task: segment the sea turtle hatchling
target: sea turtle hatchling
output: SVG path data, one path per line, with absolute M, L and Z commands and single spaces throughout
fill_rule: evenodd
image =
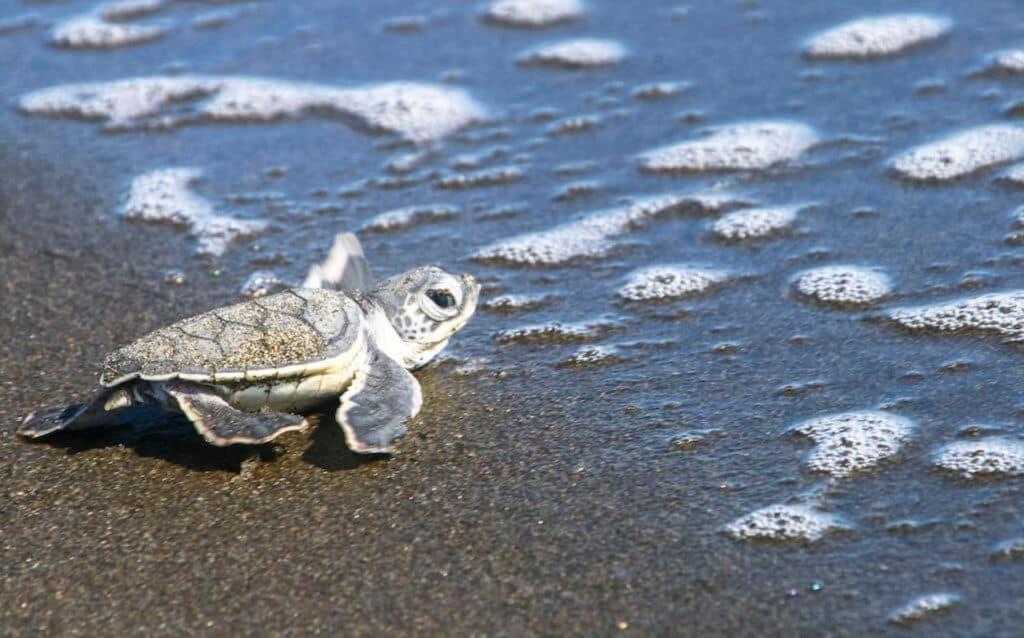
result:
M 373 285 L 369 266 L 354 235 L 340 235 L 326 266 L 312 269 L 306 286 L 334 285 L 337 289 L 301 287 L 207 312 L 157 330 L 110 354 L 104 362 L 98 393 L 86 403 L 29 414 L 18 433 L 34 439 L 61 430 L 79 430 L 116 422 L 124 409 L 143 402 L 183 413 L 207 441 L 215 445 L 266 443 L 284 432 L 305 429 L 309 423 L 302 415 L 319 410 L 341 397 L 336 416 L 351 450 L 362 453 L 390 452 L 395 441 L 404 435 L 406 421 L 417 414 L 421 406 L 421 389 L 411 371 L 428 363 L 475 312 L 480 288 L 470 275 L 455 276 L 437 267 L 418 267 Z

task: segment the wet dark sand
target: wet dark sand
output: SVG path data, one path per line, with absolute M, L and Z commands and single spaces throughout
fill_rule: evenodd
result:
M 738 511 L 723 498 L 746 452 L 727 452 L 715 459 L 677 452 L 631 459 L 629 434 L 586 422 L 587 404 L 607 398 L 568 396 L 564 388 L 525 377 L 459 379 L 442 368 L 419 373 L 427 401 L 397 457 L 363 459 L 346 451 L 339 429 L 329 421 L 310 435 L 286 435 L 247 478 L 238 478 L 242 451 L 209 447 L 180 420 L 142 415 L 134 428 L 26 444 L 13 433 L 18 420 L 37 406 L 86 396 L 104 351 L 157 325 L 235 297 L 233 289 L 201 269 L 188 273 L 190 284 L 179 289 L 158 284 L 184 248 L 137 227 L 107 235 L 102 226 L 82 225 L 83 211 L 109 204 L 80 176 L 59 173 L 30 158 L 9 158 L 8 178 L 0 181 L 3 295 L 0 455 L 0 625 L 5 635 L 71 634 L 92 635 L 378 634 L 386 630 L 404 634 L 753 635 L 860 634 L 865 621 L 876 631 L 902 589 L 912 592 L 916 576 L 900 576 L 901 556 L 868 567 L 824 549 L 797 546 L 748 548 L 723 537 L 716 529 Z M 1012 613 L 995 618 L 969 617 L 971 625 L 1011 634 Z M 828 588 L 813 594 L 804 586 L 824 578 Z M 786 589 L 800 586 L 801 596 L 787 599 Z M 611 391 L 620 395 L 636 391 L 636 384 Z

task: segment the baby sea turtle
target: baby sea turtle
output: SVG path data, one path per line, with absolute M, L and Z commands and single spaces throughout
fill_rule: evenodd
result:
M 474 313 L 481 288 L 468 273 L 457 277 L 437 267 L 419 267 L 373 285 L 368 263 L 354 234 L 340 235 L 325 266 L 312 269 L 305 286 L 207 312 L 154 331 L 109 355 L 104 362 L 98 393 L 88 403 L 35 412 L 26 418 L 18 433 L 34 439 L 61 430 L 78 430 L 109 424 L 133 404 L 147 403 L 183 413 L 207 441 L 215 445 L 266 443 L 286 431 L 305 429 L 309 424 L 302 415 L 321 409 L 341 397 L 336 417 L 352 450 L 362 453 L 390 452 L 395 441 L 405 434 L 405 423 L 421 408 L 421 388 L 410 371 L 427 364 Z M 317 288 L 328 283 L 337 289 Z

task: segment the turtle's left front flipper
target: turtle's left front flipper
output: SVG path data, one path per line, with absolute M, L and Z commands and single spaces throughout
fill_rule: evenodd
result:
M 422 402 L 421 389 L 415 377 L 397 361 L 377 350 L 371 350 L 369 362 L 363 370 L 357 371 L 350 387 L 344 394 L 335 416 L 344 431 L 349 449 L 359 453 L 390 453 L 395 441 L 405 435 L 407 421 L 419 412 Z

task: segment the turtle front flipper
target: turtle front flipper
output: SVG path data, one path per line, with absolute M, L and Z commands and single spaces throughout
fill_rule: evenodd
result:
M 337 235 L 327 257 L 322 264 L 315 265 L 311 268 L 303 285 L 306 288 L 325 288 L 348 292 L 360 291 L 369 293 L 373 288 L 372 273 L 358 238 L 351 232 Z
M 422 401 L 420 385 L 414 376 L 397 361 L 378 350 L 371 350 L 369 354 L 370 359 L 364 369 L 357 371 L 349 388 L 344 394 L 335 418 L 344 430 L 349 448 L 357 453 L 390 453 L 395 441 L 405 435 L 407 421 L 419 412 Z
M 238 410 L 203 386 L 184 383 L 168 383 L 163 389 L 177 404 L 181 412 L 186 416 L 196 429 L 209 443 L 219 446 L 238 444 L 258 444 L 267 443 L 285 432 L 306 429 L 309 424 L 305 418 L 292 414 L 272 412 L 246 412 Z

